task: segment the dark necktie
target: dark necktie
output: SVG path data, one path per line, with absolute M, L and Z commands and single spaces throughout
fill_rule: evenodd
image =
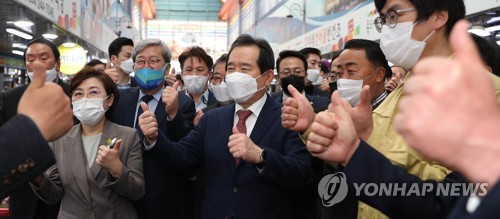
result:
M 141 106 L 139 104 L 139 106 L 136 119 L 135 127 L 139 130 L 140 130 L 139 125 L 139 120 L 138 122 L 139 116 L 145 111 L 143 111 Z M 141 98 L 141 101 L 146 103 L 147 104 L 153 99 L 155 98 L 151 95 L 146 95 Z M 155 109 L 149 109 L 152 110 L 154 112 Z
M 248 110 L 239 110 L 237 113 L 239 119 L 236 125 L 236 127 L 240 133 L 245 134 L 247 134 L 247 130 L 245 122 L 248 117 L 252 114 L 252 111 Z M 235 159 L 236 165 L 237 166 L 239 165 L 240 159 Z

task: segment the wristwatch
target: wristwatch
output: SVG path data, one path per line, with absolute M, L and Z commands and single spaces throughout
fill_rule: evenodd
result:
M 263 147 L 262 150 L 260 154 L 260 162 L 256 164 L 256 167 L 260 169 L 263 169 L 265 165 L 266 151 Z

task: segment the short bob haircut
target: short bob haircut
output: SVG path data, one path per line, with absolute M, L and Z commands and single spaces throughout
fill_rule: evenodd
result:
M 108 75 L 101 72 L 91 67 L 84 67 L 75 75 L 71 81 L 70 86 L 70 94 L 72 95 L 75 89 L 77 89 L 80 84 L 84 81 L 90 78 L 95 78 L 99 80 L 103 85 L 107 96 L 109 95 L 113 95 L 114 99 L 112 104 L 106 113 L 106 118 L 108 118 L 114 109 L 115 104 L 119 99 L 119 91 L 116 85 Z

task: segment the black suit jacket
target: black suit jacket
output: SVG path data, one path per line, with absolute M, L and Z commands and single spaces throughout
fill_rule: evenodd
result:
M 54 155 L 48 144 L 33 121 L 28 117 L 23 115 L 19 115 L 14 117 L 2 126 L 0 128 L 0 200 L 28 184 L 30 179 L 40 174 L 55 163 Z M 27 211 L 31 209 L 26 208 L 23 210 Z M 21 218 L 29 218 L 27 217 L 18 217 Z
M 9 208 L 12 219 L 19 218 L 56 218 L 59 210 L 59 202 L 55 205 L 48 205 L 39 199 L 32 190 L 28 183 L 24 184 L 10 194 Z M 0 126 L 1 126 L 17 114 L 17 107 L 21 97 L 25 91 L 28 85 L 22 85 L 24 86 L 17 87 L 2 93 L 0 97 Z M 58 78 L 58 83 L 68 95 L 69 92 L 69 85 L 68 85 Z
M 452 208 L 460 197 L 452 196 L 437 196 L 436 191 L 438 182 L 432 180 L 424 181 L 416 176 L 406 172 L 402 167 L 393 165 L 386 157 L 363 141 L 362 141 L 346 168 L 339 166 L 336 170 L 345 173 L 349 188 L 349 192 L 347 198 L 342 202 L 350 202 L 353 206 L 340 208 L 334 204 L 331 210 L 338 213 L 350 214 L 346 210 L 357 210 L 357 199 L 377 209 L 391 218 L 445 218 L 450 212 Z M 404 183 L 408 184 L 413 183 L 418 184 L 421 189 L 424 182 L 433 184 L 433 191 L 426 192 L 424 196 L 368 196 L 361 192 L 359 197 L 354 197 L 354 190 L 353 183 Z M 462 176 L 455 172 L 451 172 L 441 183 L 464 183 L 467 181 Z M 407 185 L 405 193 L 411 188 Z
M 291 218 L 292 214 L 290 203 L 290 197 L 294 195 L 294 192 L 304 187 L 310 173 L 310 157 L 297 133 L 283 128 L 280 123 L 281 113 L 281 105 L 268 97 L 260 113 L 250 137 L 253 142 L 266 150 L 266 162 L 263 170 L 260 174 L 255 165 L 242 160 L 237 167 L 235 161 L 228 148 L 229 137 L 232 133 L 234 118 L 235 104 L 225 106 L 209 111 L 201 118 L 199 123 L 187 136 L 177 143 L 169 141 L 162 142 L 158 141 L 156 146 L 145 153 L 163 159 L 164 165 L 177 167 L 182 169 L 200 165 L 205 175 L 203 200 L 201 214 L 201 218 L 257 218 L 261 219 L 272 218 Z
M 185 176 L 185 172 L 163 165 L 163 158 L 156 158 L 143 153 L 143 164 L 146 193 L 143 199 L 135 205 L 140 218 L 163 218 L 167 217 L 176 218 L 189 218 L 192 210 L 192 204 L 188 193 L 192 192 L 186 183 Z M 195 111 L 194 102 L 186 95 L 179 93 L 179 110 L 175 118 L 170 121 L 167 120 L 167 116 L 164 103 L 160 100 L 155 111 L 158 124 L 159 134 L 157 142 L 169 140 L 173 141 L 177 141 L 188 134 L 193 127 L 193 122 L 195 115 Z M 139 87 L 133 87 L 132 88 L 120 90 L 120 97 L 110 117 L 110 121 L 122 125 L 130 127 L 134 125 L 136 108 L 139 96 Z M 138 126 L 136 127 L 141 138 L 144 135 Z M 156 147 L 162 147 L 157 143 Z
M 305 95 L 306 97 L 310 102 L 313 108 L 315 113 L 318 113 L 327 109 L 330 102 L 330 99 L 326 97 L 320 96 L 315 96 L 309 95 L 306 93 Z M 278 102 L 281 103 L 283 102 L 283 91 L 279 91 L 271 94 L 271 97 Z
M 458 200 L 455 205 L 451 213 L 447 218 L 464 218 L 471 219 L 475 218 L 479 219 L 488 218 L 496 218 L 500 217 L 500 210 L 499 206 L 500 200 L 500 186 L 497 181 L 497 185 L 493 187 L 483 199 L 477 209 L 472 213 L 468 213 L 466 210 L 466 205 L 469 197 L 463 197 Z

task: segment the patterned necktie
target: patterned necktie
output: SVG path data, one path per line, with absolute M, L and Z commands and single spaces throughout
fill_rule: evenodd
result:
M 139 120 L 138 122 L 139 116 L 145 111 L 143 111 L 141 106 L 139 104 L 139 108 L 137 114 L 135 126 L 138 130 L 140 130 L 139 125 Z M 146 103 L 147 104 L 153 99 L 155 98 L 151 95 L 146 95 L 141 98 L 141 101 Z
M 252 114 L 252 111 L 248 110 L 239 110 L 237 113 L 239 119 L 236 125 L 236 127 L 240 133 L 245 134 L 247 134 L 247 130 L 245 122 L 248 117 Z M 237 167 L 240 162 L 240 159 L 235 159 L 236 165 Z

